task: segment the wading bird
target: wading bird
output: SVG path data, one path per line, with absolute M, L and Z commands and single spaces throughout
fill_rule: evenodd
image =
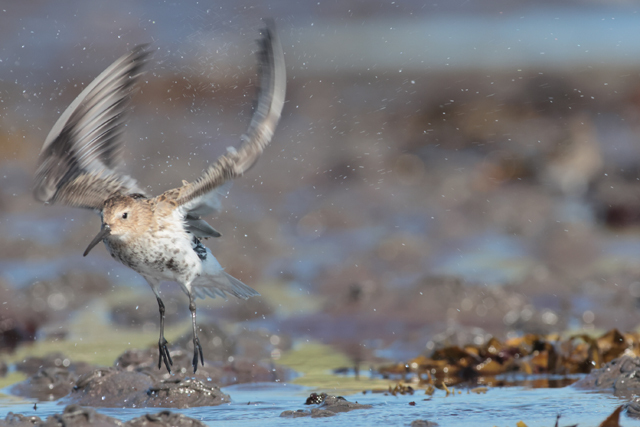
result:
M 157 289 L 162 280 L 178 282 L 189 298 L 192 318 L 194 352 L 192 364 L 195 373 L 199 363 L 205 364 L 196 328 L 196 297 L 232 295 L 244 299 L 260 294 L 253 289 L 226 273 L 208 248 L 203 246 L 201 239 L 221 235 L 201 217 L 214 212 L 218 206 L 216 189 L 224 183 L 243 174 L 253 165 L 272 138 L 284 104 L 286 84 L 284 54 L 272 21 L 268 21 L 259 41 L 259 89 L 252 119 L 238 149 L 228 148 L 227 153 L 216 160 L 199 179 L 191 183 L 184 181 L 181 187 L 169 190 L 156 197 L 148 197 L 132 178 L 117 171 L 128 101 L 150 55 L 146 46 L 139 46 L 117 60 L 88 85 L 64 112 L 55 124 L 45 140 L 35 178 L 34 195 L 38 200 L 94 210 L 100 214 L 102 222 L 101 229 L 85 250 L 84 256 L 102 240 L 113 258 L 141 274 L 149 284 L 156 296 L 160 311 L 159 368 L 164 364 L 170 373 L 172 362 L 164 335 L 165 307 Z

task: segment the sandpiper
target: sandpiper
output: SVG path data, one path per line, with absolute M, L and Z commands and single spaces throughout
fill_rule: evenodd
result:
M 286 75 L 283 51 L 272 21 L 268 21 L 259 41 L 258 61 L 259 87 L 254 113 L 238 151 L 231 147 L 195 181 L 167 191 L 157 197 L 148 197 L 132 178 L 117 171 L 127 104 L 150 53 L 146 45 L 138 46 L 114 62 L 83 90 L 59 118 L 45 140 L 35 180 L 34 195 L 40 201 L 91 209 L 100 214 L 102 222 L 101 229 L 85 250 L 84 256 L 102 240 L 112 257 L 141 274 L 150 285 L 157 298 L 160 313 L 159 368 L 164 364 L 170 373 L 173 365 L 164 335 L 164 320 L 165 308 L 157 287 L 162 280 L 178 282 L 189 297 L 192 319 L 194 352 L 192 364 L 195 373 L 199 363 L 205 364 L 196 328 L 196 297 L 233 295 L 244 300 L 259 293 L 225 272 L 210 250 L 200 240 L 221 235 L 200 217 L 216 212 L 219 206 L 216 189 L 225 182 L 241 175 L 251 167 L 271 140 L 280 117 L 285 98 Z

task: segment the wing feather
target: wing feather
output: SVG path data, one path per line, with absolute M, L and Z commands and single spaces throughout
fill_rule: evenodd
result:
M 116 193 L 143 193 L 133 178 L 116 172 L 121 150 L 121 137 L 130 96 L 134 86 L 142 74 L 142 68 L 148 60 L 151 52 L 147 50 L 147 45 L 140 45 L 114 62 L 86 87 L 57 120 L 44 142 L 34 185 L 34 195 L 40 201 L 100 210 L 104 201 Z
M 209 194 L 227 181 L 240 176 L 252 166 L 272 139 L 275 129 L 280 118 L 285 99 L 286 87 L 286 73 L 283 50 L 275 29 L 275 23 L 271 20 L 266 20 L 266 28 L 262 30 L 262 38 L 258 40 L 260 49 L 257 55 L 259 64 L 259 88 L 256 106 L 247 132 L 241 137 L 242 143 L 237 151 L 231 148 L 212 165 L 207 170 L 202 177 L 197 180 L 165 193 L 168 197 L 170 195 L 177 203 L 187 213 L 201 209 L 203 204 L 207 203 Z

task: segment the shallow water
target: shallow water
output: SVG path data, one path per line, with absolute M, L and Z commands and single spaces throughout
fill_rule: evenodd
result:
M 437 390 L 432 398 L 418 390 L 414 395 L 394 396 L 378 393 L 356 394 L 345 397 L 349 400 L 372 405 L 373 408 L 338 414 L 330 420 L 306 418 L 298 419 L 280 418 L 280 413 L 286 410 L 311 409 L 303 402 L 314 389 L 292 384 L 257 383 L 240 385 L 223 388 L 224 392 L 232 396 L 233 402 L 221 406 L 195 408 L 178 411 L 193 418 L 200 419 L 209 425 L 256 425 L 264 426 L 298 424 L 310 426 L 323 425 L 327 422 L 363 426 L 391 424 L 396 425 L 407 425 L 418 418 L 436 422 L 443 426 L 494 426 L 498 425 L 515 426 L 517 422 L 522 420 L 529 426 L 554 426 L 557 413 L 561 415 L 560 425 L 578 424 L 582 427 L 598 425 L 625 401 L 608 394 L 582 391 L 571 387 L 552 389 L 534 389 L 522 387 L 492 388 L 485 394 L 468 393 L 465 389 L 453 396 L 446 397 L 444 391 Z M 0 400 L 0 420 L 10 412 L 37 415 L 43 418 L 62 411 L 63 406 L 55 402 L 40 402 L 34 412 L 33 400 L 2 396 Z M 128 409 L 98 408 L 99 412 L 123 420 L 127 420 L 160 409 Z M 621 422 L 626 426 L 640 426 L 640 420 L 635 420 L 622 416 Z M 362 384 L 366 389 L 366 380 Z M 409 402 L 416 402 L 414 407 Z

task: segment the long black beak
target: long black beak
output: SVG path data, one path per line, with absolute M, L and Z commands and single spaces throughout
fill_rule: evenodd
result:
M 109 226 L 105 224 L 100 231 L 91 242 L 86 249 L 83 254 L 83 256 L 87 256 L 88 253 L 101 241 L 105 238 L 109 236 L 111 232 L 111 230 Z

